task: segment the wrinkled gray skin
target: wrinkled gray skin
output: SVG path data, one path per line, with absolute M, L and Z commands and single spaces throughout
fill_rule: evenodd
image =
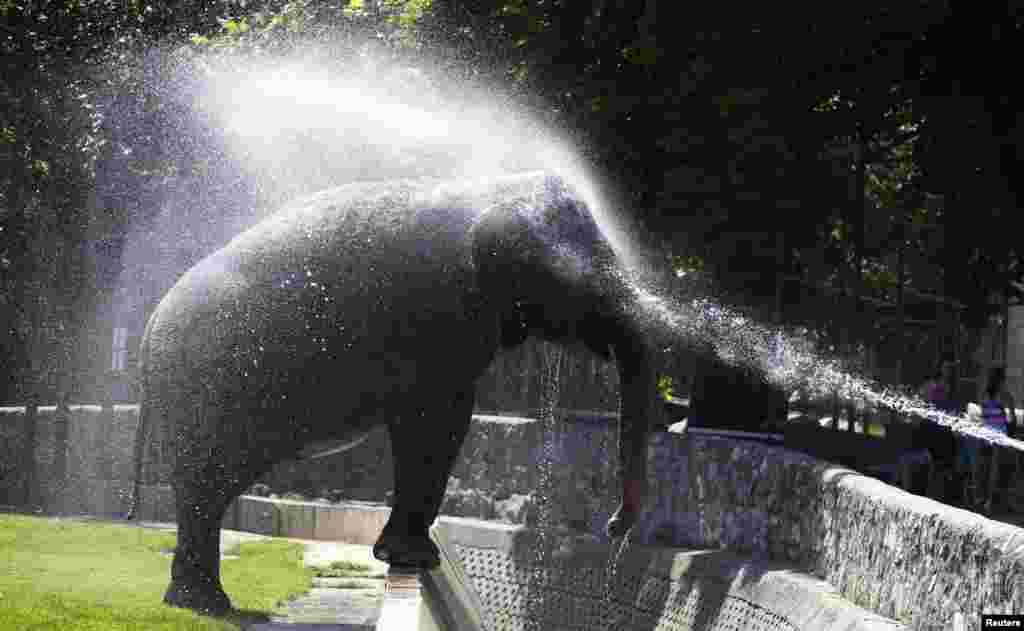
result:
M 515 347 L 531 335 L 556 342 L 581 344 L 618 364 L 622 382 L 620 465 L 624 478 L 644 482 L 647 424 L 661 414 L 649 348 L 628 311 L 628 292 L 614 273 L 615 258 L 585 204 L 556 176 L 532 173 L 467 183 L 408 181 L 354 185 L 326 191 L 296 203 L 254 227 L 188 271 L 163 299 L 149 321 L 142 343 L 143 391 L 136 459 L 141 474 L 142 438 L 152 423 L 168 423 L 171 427 L 178 538 L 165 603 L 208 613 L 225 613 L 231 606 L 219 580 L 219 534 L 225 507 L 275 464 L 357 441 L 377 425 L 388 425 L 394 455 L 395 499 L 391 516 L 374 548 L 375 557 L 396 564 L 430 568 L 438 563 L 438 552 L 427 531 L 437 515 L 453 463 L 466 436 L 474 400 L 474 384 L 499 349 Z M 637 519 L 636 513 L 621 506 L 606 526 L 612 536 L 622 536 Z

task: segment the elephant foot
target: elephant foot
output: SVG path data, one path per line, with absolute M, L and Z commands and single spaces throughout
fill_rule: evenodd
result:
M 398 566 L 406 566 L 421 569 L 431 569 L 438 566 L 440 562 L 440 555 L 438 547 L 427 535 L 416 535 L 389 533 L 385 531 L 373 547 L 373 556 L 383 562 Z
M 606 532 L 609 537 L 614 539 L 624 536 L 637 521 L 637 512 L 626 510 L 621 506 L 612 516 L 606 524 Z
M 165 603 L 172 606 L 190 609 L 198 613 L 215 616 L 222 616 L 232 611 L 232 606 L 229 598 L 220 586 L 208 582 L 196 584 L 188 584 L 176 580 L 171 583 L 166 592 L 163 599 Z

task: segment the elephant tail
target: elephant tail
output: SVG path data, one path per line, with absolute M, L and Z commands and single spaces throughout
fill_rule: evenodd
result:
M 148 371 L 150 339 L 151 328 L 156 317 L 155 313 L 147 324 L 140 347 L 139 359 L 140 393 L 140 406 L 134 444 L 134 477 L 129 509 L 125 516 L 125 520 L 133 520 L 139 517 L 139 509 L 141 502 L 141 489 L 145 448 L 148 439 L 151 423 L 152 405 L 147 375 Z

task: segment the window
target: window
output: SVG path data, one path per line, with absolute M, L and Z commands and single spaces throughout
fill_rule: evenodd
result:
M 127 355 L 127 328 L 116 327 L 113 333 L 112 356 L 112 370 L 117 371 L 121 371 L 125 370 L 126 359 Z

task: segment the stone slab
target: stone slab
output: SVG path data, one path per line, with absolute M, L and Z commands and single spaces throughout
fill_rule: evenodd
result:
M 275 535 L 275 508 L 271 501 L 249 496 L 241 496 L 230 506 L 225 516 L 224 526 L 240 530 L 267 535 Z
M 335 506 L 322 506 L 317 509 L 315 526 L 312 538 L 317 540 L 338 541 L 364 545 L 371 545 L 376 542 L 390 515 L 390 508 L 379 506 L 351 505 L 342 504 Z
M 234 502 L 225 515 L 223 526 L 257 533 L 298 539 L 343 542 L 364 545 L 371 545 L 376 542 L 390 514 L 390 507 L 355 502 L 351 503 L 333 504 L 274 499 L 252 496 L 241 496 Z

